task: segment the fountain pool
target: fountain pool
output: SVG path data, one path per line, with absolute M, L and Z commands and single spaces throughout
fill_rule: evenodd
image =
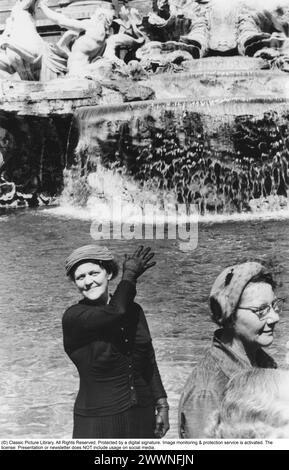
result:
M 90 242 L 90 221 L 80 217 L 80 213 L 57 215 L 57 210 L 50 208 L 43 210 L 26 210 L 8 213 L 0 217 L 1 235 L 0 255 L 2 264 L 0 290 L 1 299 L 0 320 L 0 362 L 2 378 L 0 388 L 0 438 L 70 438 L 72 429 L 72 409 L 78 386 L 77 372 L 63 351 L 61 325 L 61 317 L 64 309 L 79 298 L 73 287 L 66 279 L 62 261 L 69 251 L 78 245 Z M 214 327 L 209 317 L 207 302 L 210 287 L 215 277 L 223 267 L 238 260 L 254 257 L 271 260 L 278 267 L 282 266 L 280 295 L 287 296 L 289 284 L 289 220 L 239 220 L 216 223 L 213 217 L 210 222 L 201 222 L 199 226 L 199 239 L 197 248 L 191 252 L 181 252 L 177 240 L 160 240 L 143 242 L 151 245 L 156 253 L 157 266 L 143 277 L 139 283 L 137 299 L 144 308 L 151 329 L 159 365 L 171 407 L 171 428 L 167 438 L 177 438 L 177 404 L 184 382 L 192 367 L 202 356 L 209 344 Z M 288 303 L 277 328 L 274 345 L 269 350 L 281 366 L 285 367 L 286 345 L 289 335 Z M 122 259 L 124 253 L 134 249 L 140 241 L 110 240 L 107 245 Z

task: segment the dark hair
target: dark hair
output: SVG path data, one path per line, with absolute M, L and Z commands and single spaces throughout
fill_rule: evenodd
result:
M 261 282 L 269 284 L 272 288 L 273 290 L 276 289 L 277 285 L 277 284 L 273 277 L 272 273 L 268 272 L 260 272 L 251 279 L 250 280 L 247 285 L 251 283 L 261 283 Z
M 226 325 L 228 322 L 228 318 L 226 322 L 226 320 L 222 319 L 223 315 L 222 309 L 218 301 L 218 300 L 213 297 L 210 297 L 209 301 L 210 307 L 212 314 L 212 318 L 215 323 L 220 326 L 228 326 Z
M 78 267 L 82 264 L 86 262 L 90 262 L 98 265 L 102 268 L 105 269 L 108 274 L 112 274 L 112 279 L 113 279 L 118 276 L 119 269 L 117 263 L 113 260 L 109 260 L 105 261 L 92 259 L 88 259 L 86 260 L 82 260 L 75 264 L 71 269 L 68 274 L 68 277 L 73 281 L 75 280 L 74 277 L 75 272 Z

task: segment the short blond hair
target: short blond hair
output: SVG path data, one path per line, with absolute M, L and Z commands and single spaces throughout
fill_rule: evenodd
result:
M 289 438 L 289 412 L 284 414 L 284 408 L 280 401 L 280 388 L 286 384 L 288 388 L 288 406 L 289 404 L 289 370 L 283 370 L 254 368 L 234 376 L 229 382 L 225 390 L 223 398 L 218 411 L 211 417 L 211 421 L 206 430 L 206 436 L 213 438 Z

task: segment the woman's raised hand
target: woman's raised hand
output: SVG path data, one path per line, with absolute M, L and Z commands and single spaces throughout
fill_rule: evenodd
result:
M 143 246 L 139 246 L 135 252 L 131 255 L 125 255 L 125 259 L 123 265 L 123 279 L 131 278 L 135 280 L 140 276 L 148 269 L 154 266 L 157 262 L 150 262 L 154 255 L 150 247 L 144 248 Z

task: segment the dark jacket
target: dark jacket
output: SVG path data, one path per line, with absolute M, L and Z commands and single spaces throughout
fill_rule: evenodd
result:
M 237 355 L 230 346 L 224 344 L 221 340 L 223 330 L 221 329 L 215 332 L 212 345 L 200 363 L 194 368 L 185 385 L 181 398 L 179 406 L 179 434 L 181 438 L 205 438 L 205 429 L 208 424 L 208 420 L 214 411 L 218 409 L 224 390 L 228 382 L 233 375 L 244 370 L 253 367 L 247 357 Z M 276 362 L 261 349 L 257 351 L 256 366 L 264 368 L 276 368 Z
M 155 403 L 158 398 L 166 397 L 156 362 L 155 355 L 147 322 L 142 308 L 133 301 L 136 293 L 134 284 L 128 281 L 121 281 L 108 305 L 102 305 L 86 300 L 82 300 L 65 311 L 63 318 L 63 327 L 64 349 L 77 368 L 80 376 L 80 386 L 74 409 L 75 413 L 84 416 L 107 416 L 120 413 L 135 405 L 145 407 Z

